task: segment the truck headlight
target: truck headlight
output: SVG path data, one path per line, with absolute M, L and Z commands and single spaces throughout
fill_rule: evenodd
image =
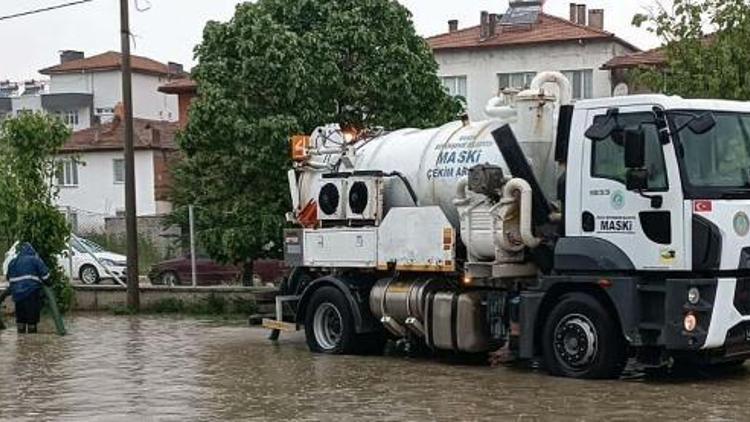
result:
M 701 298 L 699 289 L 697 287 L 693 287 L 688 290 L 688 302 L 693 305 L 697 305 L 700 301 Z
M 685 316 L 684 321 L 684 329 L 688 332 L 693 332 L 696 328 L 698 324 L 696 316 L 692 313 L 689 313 Z

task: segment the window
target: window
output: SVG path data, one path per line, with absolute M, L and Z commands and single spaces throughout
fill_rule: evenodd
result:
M 27 109 L 18 109 L 16 113 L 17 116 L 28 115 L 29 115 L 33 114 L 33 110 Z
M 717 125 L 705 134 L 696 134 L 687 127 L 678 134 L 682 153 L 681 163 L 689 191 L 699 190 L 701 195 L 726 195 L 727 191 L 740 191 L 750 189 L 750 114 L 722 112 L 713 112 Z M 674 112 L 670 117 L 673 121 L 674 127 L 682 127 L 690 122 L 694 118 L 692 114 L 700 115 L 701 111 L 688 113 Z
M 467 76 L 451 76 L 449 77 L 442 77 L 441 80 L 444 88 L 446 92 L 450 95 L 454 97 L 460 97 L 467 98 Z
M 532 81 L 536 75 L 536 72 L 520 72 L 518 73 L 502 73 L 498 74 L 499 89 L 501 90 L 508 89 L 523 90 L 529 88 Z
M 568 78 L 571 83 L 572 91 L 572 97 L 574 100 L 583 99 L 588 99 L 593 98 L 593 70 L 576 70 L 572 71 L 563 71 L 562 73 Z
M 99 116 L 106 116 L 113 115 L 114 113 L 114 108 L 110 107 L 104 107 L 102 108 L 96 108 L 95 114 Z
M 125 183 L 125 176 L 124 159 L 113 159 L 113 175 L 115 184 L 121 184 Z
M 74 160 L 65 160 L 59 162 L 56 173 L 57 186 L 72 187 L 78 186 L 78 163 Z
M 619 127 L 642 127 L 646 136 L 646 167 L 649 171 L 648 190 L 657 191 L 668 189 L 666 167 L 663 154 L 663 148 L 659 140 L 658 130 L 654 123 L 654 116 L 650 113 L 633 113 L 631 114 L 623 114 L 618 117 Z M 625 176 L 627 170 L 624 163 L 624 148 L 622 136 L 620 131 L 620 136 L 616 133 L 601 141 L 592 141 L 592 160 L 591 177 L 609 179 L 625 184 L 626 180 Z M 601 122 L 608 117 L 602 115 L 595 118 L 594 124 Z
M 76 127 L 79 123 L 79 114 L 77 110 L 71 110 L 67 111 L 63 111 L 58 113 L 58 115 L 65 124 L 70 127 Z

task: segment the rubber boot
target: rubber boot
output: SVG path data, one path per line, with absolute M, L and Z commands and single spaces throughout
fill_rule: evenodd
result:
M 37 332 L 37 325 L 28 324 L 26 328 L 27 328 L 27 334 L 36 334 Z
M 18 334 L 26 334 L 27 327 L 26 324 L 21 323 L 17 323 L 17 330 Z

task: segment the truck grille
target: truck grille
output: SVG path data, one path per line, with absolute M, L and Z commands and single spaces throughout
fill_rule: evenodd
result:
M 734 301 L 734 305 L 739 312 L 744 316 L 750 315 L 750 278 L 744 278 L 742 279 L 738 279 L 735 294 Z

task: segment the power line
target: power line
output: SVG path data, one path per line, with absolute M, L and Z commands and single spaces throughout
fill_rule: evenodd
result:
M 79 0 L 70 2 L 57 5 L 44 8 L 36 9 L 18 13 L 5 16 L 0 16 L 0 21 L 12 19 L 26 16 L 55 10 L 69 7 L 74 6 L 85 3 L 91 2 L 94 0 Z

